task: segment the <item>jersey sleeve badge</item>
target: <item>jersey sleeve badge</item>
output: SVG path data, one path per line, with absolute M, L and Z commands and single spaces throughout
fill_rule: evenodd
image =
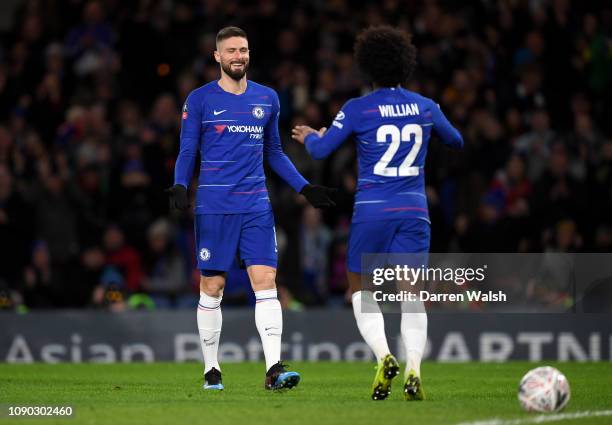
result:
M 188 106 L 186 101 L 185 103 L 182 110 L 182 119 L 185 120 L 188 118 Z
M 332 125 L 340 129 L 344 128 L 343 127 L 343 124 L 339 121 L 341 121 L 345 118 L 345 114 L 343 111 L 339 111 L 332 123 Z

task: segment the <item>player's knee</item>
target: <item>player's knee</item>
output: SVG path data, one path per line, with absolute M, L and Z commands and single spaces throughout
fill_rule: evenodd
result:
M 352 294 L 359 291 L 363 290 L 361 279 L 361 274 L 348 271 L 347 274 L 347 279 L 349 283 L 350 290 Z
M 251 270 L 249 274 L 250 279 L 253 290 L 256 291 L 271 289 L 276 289 L 276 284 L 275 280 L 276 276 L 276 270 L 272 268 L 268 267 L 263 267 L 256 270 Z
M 222 295 L 225 284 L 225 278 L 222 274 L 217 276 L 200 276 L 200 291 L 211 297 L 218 297 Z

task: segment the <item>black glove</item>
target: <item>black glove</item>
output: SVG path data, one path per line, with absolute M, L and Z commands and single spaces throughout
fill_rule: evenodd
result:
M 318 208 L 325 208 L 336 205 L 332 198 L 338 190 L 336 189 L 317 185 L 307 184 L 302 189 L 300 192 L 308 201 L 313 207 Z
M 177 184 L 172 187 L 165 190 L 165 192 L 169 194 L 169 204 L 171 210 L 176 209 L 182 211 L 187 210 L 190 206 L 186 188 L 179 184 Z

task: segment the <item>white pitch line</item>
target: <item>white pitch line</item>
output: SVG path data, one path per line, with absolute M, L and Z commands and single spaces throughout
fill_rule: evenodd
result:
M 463 422 L 456 425 L 513 425 L 538 424 L 557 421 L 572 420 L 584 418 L 595 417 L 612 416 L 612 410 L 601 410 L 599 411 L 585 411 L 572 413 L 550 414 L 544 414 L 529 418 L 511 419 L 512 420 L 495 418 L 487 420 L 468 422 Z

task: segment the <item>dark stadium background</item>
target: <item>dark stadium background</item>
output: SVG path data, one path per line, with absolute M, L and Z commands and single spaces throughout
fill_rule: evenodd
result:
M 432 252 L 612 252 L 612 7 L 607 2 L 533 1 L 278 1 L 26 1 L 2 0 L 0 10 L 0 308 L 21 311 L 61 307 L 121 310 L 132 308 L 194 308 L 199 276 L 194 269 L 192 216 L 170 213 L 164 189 L 172 185 L 182 102 L 192 89 L 218 77 L 218 67 L 212 56 L 216 31 L 226 25 L 238 25 L 248 32 L 251 51 L 249 78 L 277 89 L 281 103 L 281 132 L 285 150 L 308 180 L 340 188 L 337 208 L 320 214 L 274 175 L 268 173 L 280 247 L 279 283 L 284 307 L 297 310 L 309 305 L 340 306 L 346 304 L 345 255 L 356 175 L 354 147 L 349 142 L 323 163 L 314 161 L 289 136 L 292 125 L 327 126 L 344 101 L 369 89 L 353 66 L 352 45 L 357 31 L 371 25 L 389 23 L 410 31 L 418 48 L 418 68 L 409 88 L 435 99 L 466 138 L 464 152 L 448 151 L 431 140 L 426 171 L 432 226 Z M 252 295 L 244 272 L 232 271 L 223 304 L 247 304 Z

